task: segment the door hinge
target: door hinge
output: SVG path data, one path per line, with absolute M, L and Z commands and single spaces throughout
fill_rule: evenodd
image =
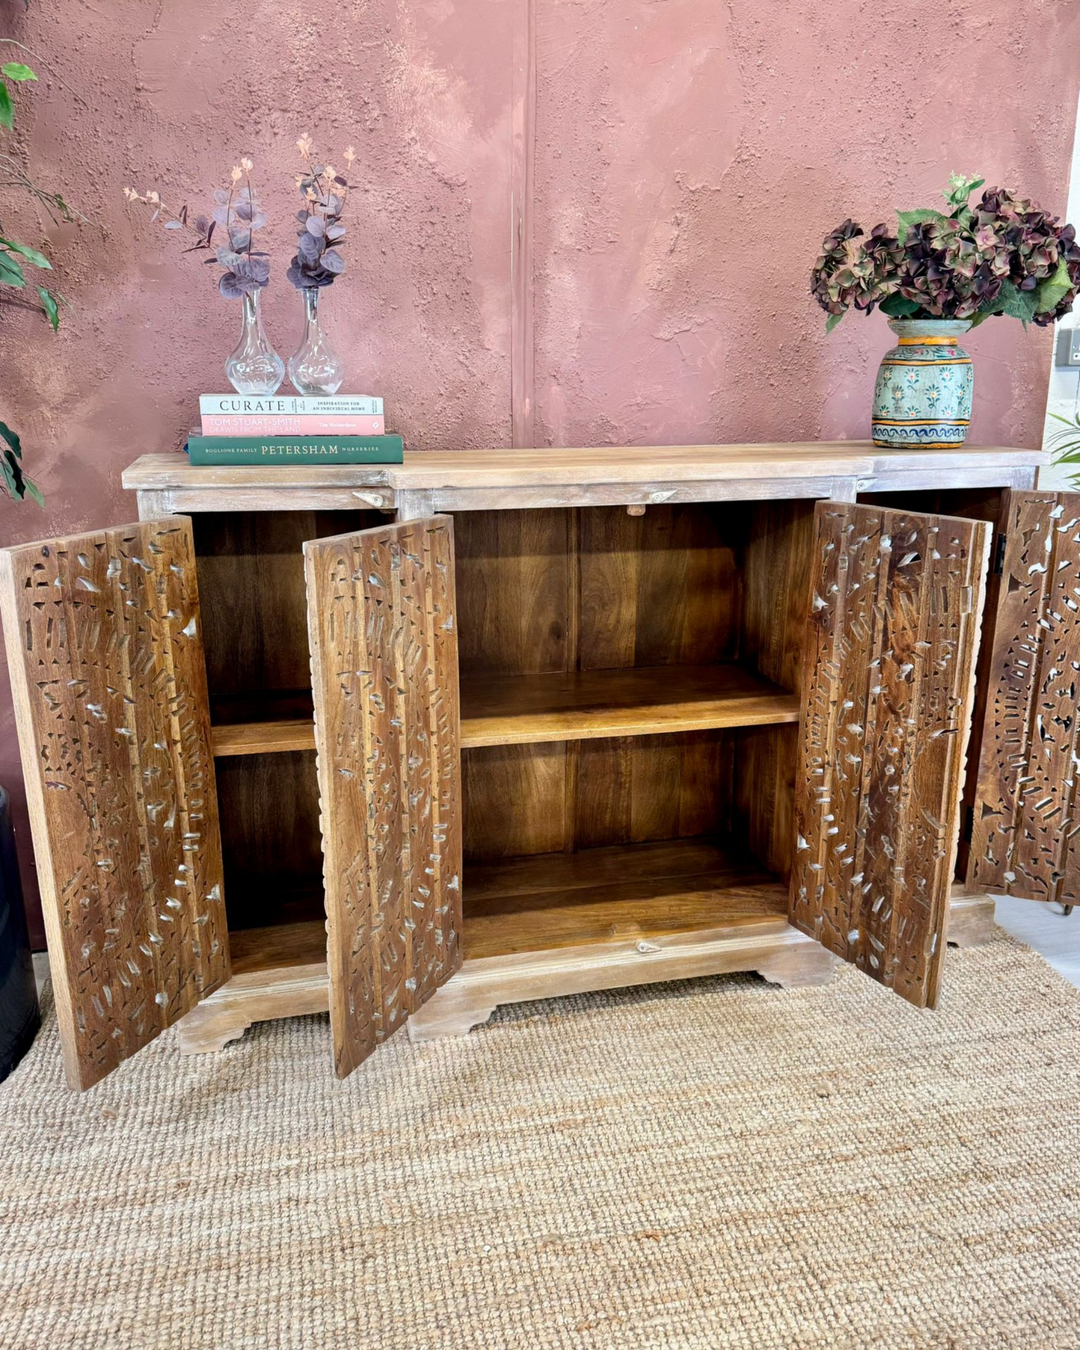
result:
M 1003 532 L 998 532 L 996 535 L 992 570 L 994 575 L 1001 576 L 1003 572 L 1007 542 L 1007 535 Z

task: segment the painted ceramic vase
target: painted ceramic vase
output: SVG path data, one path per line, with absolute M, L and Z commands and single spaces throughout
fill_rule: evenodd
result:
M 898 344 L 887 352 L 881 362 L 874 390 L 872 417 L 872 438 L 875 445 L 896 448 L 946 448 L 964 444 L 972 407 L 973 374 L 972 359 L 958 344 L 958 338 L 970 328 L 969 320 L 890 320 L 888 326 L 897 336 Z

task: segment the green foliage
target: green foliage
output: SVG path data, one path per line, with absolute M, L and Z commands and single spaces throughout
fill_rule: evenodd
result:
M 48 289 L 38 286 L 37 291 L 47 318 L 54 332 L 58 330 L 59 324 L 59 314 L 58 299 Z
M 912 316 L 920 309 L 919 303 L 904 296 L 897 291 L 881 302 L 879 307 L 882 312 L 892 317 L 900 318 Z
M 33 70 L 22 62 L 8 62 L 0 66 L 0 74 L 5 78 L 0 80 L 0 126 L 9 130 L 13 127 L 15 110 L 5 79 L 15 82 L 36 81 L 37 77 Z
M 4 423 L 0 421 L 0 436 L 7 446 L 0 451 L 0 481 L 14 500 L 23 500 L 28 497 L 37 502 L 39 506 L 44 506 L 44 497 L 37 485 L 23 473 L 21 462 L 22 458 L 21 442 L 18 435 Z
M 897 211 L 898 229 L 898 235 L 901 241 L 905 240 L 912 226 L 930 221 L 941 222 L 947 218 L 939 212 L 928 208 L 920 208 L 908 211 Z
M 1052 419 L 1062 424 L 1065 429 L 1051 432 L 1049 437 L 1056 464 L 1080 464 L 1080 412 L 1070 419 L 1056 414 L 1050 414 Z M 1074 489 L 1080 489 L 1080 474 L 1073 473 L 1070 480 Z
M 984 185 L 986 179 L 979 177 L 969 177 L 956 173 L 951 173 L 949 181 L 949 187 L 941 194 L 951 209 L 949 215 L 957 214 L 958 209 L 966 208 L 971 192 Z
M 0 251 L 0 283 L 22 288 L 25 284 L 25 275 L 21 264 L 7 252 Z
M 1041 280 L 1036 291 L 1037 302 L 1035 308 L 1037 313 L 1054 311 L 1068 293 L 1072 286 L 1068 265 L 1064 258 L 1060 258 L 1056 269 L 1052 275 Z
M 43 507 L 44 499 L 39 487 L 23 472 L 20 436 L 4 423 L 0 421 L 0 488 L 18 502 L 30 498 Z M 26 287 L 25 263 L 44 270 L 52 270 L 52 264 L 42 252 L 28 244 L 0 235 L 0 284 L 21 290 Z M 34 70 L 22 61 L 0 63 L 0 128 L 11 130 L 14 123 L 15 109 L 8 83 L 19 84 L 38 80 Z M 10 175 L 6 186 L 21 187 L 51 210 L 56 209 L 65 219 L 72 220 L 72 213 L 61 196 L 38 189 L 15 157 L 2 152 L 0 160 Z M 47 287 L 37 286 L 35 290 L 48 323 L 54 332 L 59 328 L 59 299 Z M 8 38 L 5 43 L 21 46 Z

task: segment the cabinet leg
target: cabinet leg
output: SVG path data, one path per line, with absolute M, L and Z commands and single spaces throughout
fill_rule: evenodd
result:
M 995 902 L 991 896 L 983 894 L 964 895 L 957 892 L 952 897 L 946 925 L 946 937 L 949 944 L 963 948 L 985 944 L 991 940 L 994 926 Z
M 433 995 L 419 1011 L 410 1015 L 407 1024 L 409 1039 L 414 1044 L 446 1037 L 464 1037 L 474 1027 L 482 1024 L 490 1018 L 498 1004 L 482 997 L 470 996 L 450 987 L 445 987 Z
M 215 1052 L 220 1052 L 226 1044 L 241 1037 L 252 1024 L 251 1019 L 235 1008 L 207 1003 L 197 1007 L 187 1014 L 178 1024 L 180 1054 L 187 1055 Z
M 788 946 L 778 952 L 759 961 L 754 969 L 767 981 L 785 988 L 816 986 L 828 983 L 843 963 L 841 959 L 813 940 L 809 939 L 804 943 Z

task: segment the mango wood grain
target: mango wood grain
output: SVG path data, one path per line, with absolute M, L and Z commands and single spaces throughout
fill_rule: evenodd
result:
M 672 932 L 775 921 L 786 916 L 786 888 L 743 851 L 711 840 L 688 840 L 587 850 L 468 865 L 465 874 L 465 954 L 467 959 L 607 941 L 631 930 L 642 938 Z
M 464 960 L 460 969 L 407 1024 L 412 1041 L 462 1034 L 487 1019 L 497 1005 L 596 989 L 753 970 L 772 983 L 792 987 L 828 981 L 840 959 L 778 916 L 718 927 L 656 934 L 648 939 L 626 923 L 605 942 Z M 329 1010 L 325 923 L 316 921 L 232 933 L 233 977 L 185 1017 L 179 1025 L 180 1051 L 185 1054 L 219 1051 L 256 1022 Z M 967 894 L 961 886 L 953 886 L 946 934 L 951 945 L 972 946 L 991 940 L 995 904 L 990 896 Z M 469 946 L 470 922 L 467 912 L 463 922 L 465 948 Z
M 734 664 L 688 667 L 678 666 L 490 678 L 479 676 L 462 682 L 462 747 L 591 739 L 627 735 L 651 735 L 674 731 L 798 722 L 800 705 L 797 696 Z
M 460 964 L 461 855 L 457 633 L 455 624 L 453 526 L 449 519 L 435 517 L 305 544 L 328 936 L 331 1019 L 336 1071 L 343 1078 L 405 1021 Z
M 1037 467 L 1049 461 L 1043 452 L 1006 447 L 970 445 L 950 450 L 904 452 L 878 449 L 866 441 L 721 446 L 465 449 L 446 452 L 407 451 L 404 464 L 380 466 L 250 466 L 192 467 L 181 453 L 144 455 L 123 473 L 124 486 L 139 492 L 140 515 L 221 510 L 264 512 L 287 508 L 342 510 L 356 505 L 399 511 L 401 518 L 417 518 L 441 510 L 528 509 L 624 503 L 649 506 L 665 502 L 829 497 L 852 501 L 857 491 L 915 486 L 980 484 L 1027 487 Z
M 307 917 L 308 897 L 321 894 L 323 862 L 319 821 L 319 793 L 314 752 L 284 751 L 271 756 L 216 758 L 215 767 L 222 838 L 225 894 L 230 927 L 243 928 L 281 922 L 290 917 Z M 321 901 L 313 912 L 322 912 Z
M 1080 699 L 1080 493 L 1013 492 L 1006 495 L 1000 526 L 1005 538 L 996 610 L 988 622 L 991 651 L 967 877 L 970 887 L 1069 904 L 1080 903 L 1080 855 L 1077 844 L 1077 766 L 1080 747 L 1077 710 Z
M 732 660 L 736 655 L 740 582 L 739 553 L 745 529 L 745 512 L 724 506 L 664 504 L 636 517 L 615 506 L 577 512 L 578 622 L 578 669 L 585 671 L 625 667 L 693 666 Z
M 726 731 L 683 731 L 661 735 L 590 739 L 575 743 L 578 749 L 568 773 L 567 742 L 548 742 L 521 746 L 501 745 L 466 750 L 463 755 L 465 798 L 465 854 L 471 861 L 723 832 L 729 824 L 731 758 L 725 743 Z
M 212 728 L 212 749 L 215 757 L 273 754 L 296 750 L 315 749 L 315 731 L 312 717 L 277 721 L 219 725 Z
M 943 927 L 956 854 L 957 814 L 970 717 L 989 531 L 985 523 L 844 504 L 819 504 L 812 581 L 812 647 L 796 800 L 798 842 L 792 876 L 791 921 L 919 1007 L 936 1004 L 944 942 Z
M 0 596 L 66 1072 L 72 1087 L 89 1088 L 184 1015 L 229 975 L 228 937 L 222 891 L 222 863 L 191 522 L 175 518 L 20 546 L 0 553 Z

